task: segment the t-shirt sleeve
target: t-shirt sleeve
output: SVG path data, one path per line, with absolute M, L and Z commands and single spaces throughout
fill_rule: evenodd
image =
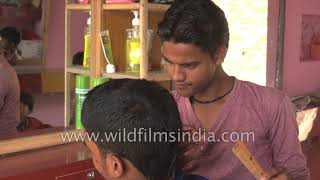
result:
M 274 111 L 273 115 L 269 119 L 270 128 L 268 134 L 269 140 L 271 141 L 271 145 L 273 156 L 273 167 L 285 167 L 290 177 L 295 180 L 306 180 L 310 179 L 309 171 L 306 164 L 306 160 L 304 155 L 302 152 L 300 143 L 298 139 L 298 127 L 296 119 L 295 112 L 291 103 L 286 96 L 278 105 Z
M 2 75 L 4 74 L 0 72 L 0 111 L 1 111 L 4 105 L 5 99 L 8 93 L 8 85 L 7 80 L 5 76 L 6 75 Z

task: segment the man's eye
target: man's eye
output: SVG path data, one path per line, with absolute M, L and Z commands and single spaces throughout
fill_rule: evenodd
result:
M 185 68 L 192 69 L 196 67 L 196 64 L 183 64 L 182 66 Z

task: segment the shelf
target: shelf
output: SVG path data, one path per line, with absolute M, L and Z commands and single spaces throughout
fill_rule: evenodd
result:
M 42 59 L 40 58 L 29 58 L 27 59 L 17 60 L 16 65 L 41 65 L 42 63 Z
M 103 77 L 114 79 L 120 79 L 124 78 L 135 79 L 139 79 L 140 77 L 141 76 L 137 73 L 133 73 L 119 72 L 117 73 L 105 73 L 104 72 Z M 170 79 L 170 78 L 167 73 L 159 71 L 152 71 L 148 73 L 148 75 L 147 80 L 158 81 L 169 81 Z
M 118 4 L 103 4 L 103 10 L 139 10 L 139 3 L 124 3 L 120 4 L 120 3 Z
M 86 75 L 90 75 L 90 70 L 88 69 L 84 69 L 83 67 L 79 66 L 80 67 L 74 66 L 70 66 L 72 67 L 67 67 L 66 70 L 66 72 L 70 73 L 79 74 Z
M 66 4 L 66 9 L 71 10 L 89 10 L 90 12 L 91 8 L 90 4 L 82 4 L 73 3 L 69 4 Z
M 103 10 L 139 10 L 140 4 L 138 3 L 125 3 L 121 4 L 103 4 Z M 163 4 L 155 4 L 149 3 L 148 6 L 149 11 L 154 12 L 165 12 L 170 6 L 171 5 Z M 71 10 L 90 10 L 91 8 L 90 4 L 80 4 L 72 3 L 66 5 L 66 9 Z
M 125 3 L 121 4 L 103 4 L 103 10 L 139 10 L 140 4 L 138 3 Z M 163 4 L 155 4 L 149 3 L 148 6 L 149 11 L 154 12 L 165 12 L 170 6 L 171 5 Z M 66 9 L 71 10 L 91 10 L 91 8 L 90 4 L 83 4 L 71 3 L 66 5 Z
M 139 10 L 140 4 L 138 3 L 125 3 L 121 4 L 103 4 L 103 10 Z M 149 11 L 154 12 L 164 12 L 171 6 L 169 5 L 159 4 L 155 4 L 149 3 L 148 6 Z

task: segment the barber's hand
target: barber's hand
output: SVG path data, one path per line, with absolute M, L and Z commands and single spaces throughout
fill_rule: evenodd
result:
M 261 180 L 289 180 L 289 178 L 285 169 L 283 168 L 273 168 L 270 173 L 269 173 L 265 176 L 260 179 Z
M 190 139 L 186 139 L 188 138 L 188 134 L 186 137 L 183 142 L 180 143 L 181 153 L 179 157 L 179 165 L 180 167 L 184 167 L 185 165 L 191 161 L 199 158 L 203 153 L 201 150 L 201 143 L 203 143 L 203 139 L 202 136 L 198 137 L 195 138 L 200 139 L 200 141 L 193 141 L 192 136 L 196 131 L 196 130 L 189 128 L 183 130 L 184 133 L 190 133 L 191 137 Z

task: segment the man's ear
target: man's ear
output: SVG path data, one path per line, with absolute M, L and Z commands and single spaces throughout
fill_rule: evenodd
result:
M 106 155 L 105 160 L 105 169 L 109 172 L 107 172 L 109 176 L 116 178 L 118 178 L 125 175 L 125 165 L 123 161 L 117 156 L 111 153 L 110 153 Z
M 219 65 L 223 63 L 227 53 L 227 48 L 225 46 L 221 46 L 217 48 L 215 55 L 215 64 Z

